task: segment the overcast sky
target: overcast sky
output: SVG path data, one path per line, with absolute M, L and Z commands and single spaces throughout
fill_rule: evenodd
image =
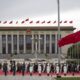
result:
M 29 18 L 34 20 L 35 18 L 36 20 L 40 19 L 45 20 L 43 19 L 48 20 L 57 20 L 57 0 L 0 0 L 0 19 L 1 21 L 10 20 L 14 20 L 25 19 L 29 17 Z M 74 24 L 73 26 L 77 28 L 78 31 L 80 28 L 80 0 L 60 0 L 60 19 L 63 20 L 73 20 Z

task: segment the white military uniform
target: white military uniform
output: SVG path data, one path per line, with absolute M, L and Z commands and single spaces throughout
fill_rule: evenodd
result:
M 59 66 L 57 64 L 56 68 L 56 72 L 58 75 L 59 71 Z
M 31 63 L 30 68 L 30 73 L 34 72 L 33 71 L 33 65 Z
M 41 74 L 41 64 L 38 64 L 38 73 Z
M 64 74 L 68 73 L 67 72 L 67 66 L 65 64 L 63 70 L 64 68 Z
M 47 68 L 47 72 L 49 75 L 50 71 L 50 65 L 48 63 Z

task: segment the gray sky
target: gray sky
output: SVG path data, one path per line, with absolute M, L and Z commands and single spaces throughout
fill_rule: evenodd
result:
M 29 17 L 31 19 L 38 19 L 36 20 L 40 19 L 44 19 L 46 20 L 46 19 L 50 20 L 54 20 L 56 19 L 57 21 L 57 0 L 0 0 L 0 19 L 1 21 L 10 20 L 14 20 L 25 19 Z M 73 20 L 74 22 L 74 26 L 78 29 L 76 30 L 80 29 L 79 27 L 80 25 L 80 0 L 60 0 L 60 10 L 61 20 Z

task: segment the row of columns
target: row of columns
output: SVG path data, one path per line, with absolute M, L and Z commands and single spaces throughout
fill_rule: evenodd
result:
M 51 46 L 52 42 L 52 38 L 51 35 L 53 34 L 50 34 L 50 40 L 49 49 L 49 53 L 52 53 L 52 44 Z M 26 53 L 26 34 L 23 34 L 24 38 L 24 48 L 23 53 Z M 12 46 L 11 44 L 12 50 L 11 50 L 13 54 L 14 52 L 14 50 L 13 43 L 14 45 L 13 40 L 13 34 L 11 34 L 11 42 Z M 17 34 L 17 53 L 19 53 L 19 34 Z M 46 34 L 44 34 L 44 53 L 46 53 Z M 57 34 L 55 34 L 55 53 L 57 53 Z M 8 40 L 7 35 L 9 34 L 6 34 L 6 53 L 8 53 Z M 34 47 L 35 43 L 33 39 L 32 42 L 32 53 L 36 52 L 35 51 Z M 40 47 L 40 41 L 42 40 L 39 40 L 38 43 L 38 52 L 40 53 L 41 52 Z M 32 34 L 32 38 L 34 39 L 34 35 L 36 34 Z M 40 34 L 38 34 L 38 35 L 40 39 Z M 0 49 L 1 54 L 2 52 L 2 50 Z M 0 36 L 0 38 L 1 38 L 1 37 Z M 1 42 L 2 42 L 2 41 L 1 40 Z M 1 45 L 1 44 L 0 43 L 0 45 Z

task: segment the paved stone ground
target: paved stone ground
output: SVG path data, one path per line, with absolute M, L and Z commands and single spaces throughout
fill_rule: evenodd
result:
M 15 76 L 11 75 L 6 76 L 2 75 L 1 77 L 0 75 L 0 80 L 54 80 L 56 79 L 51 76 L 31 76 L 27 75 L 23 76 L 19 75 Z

